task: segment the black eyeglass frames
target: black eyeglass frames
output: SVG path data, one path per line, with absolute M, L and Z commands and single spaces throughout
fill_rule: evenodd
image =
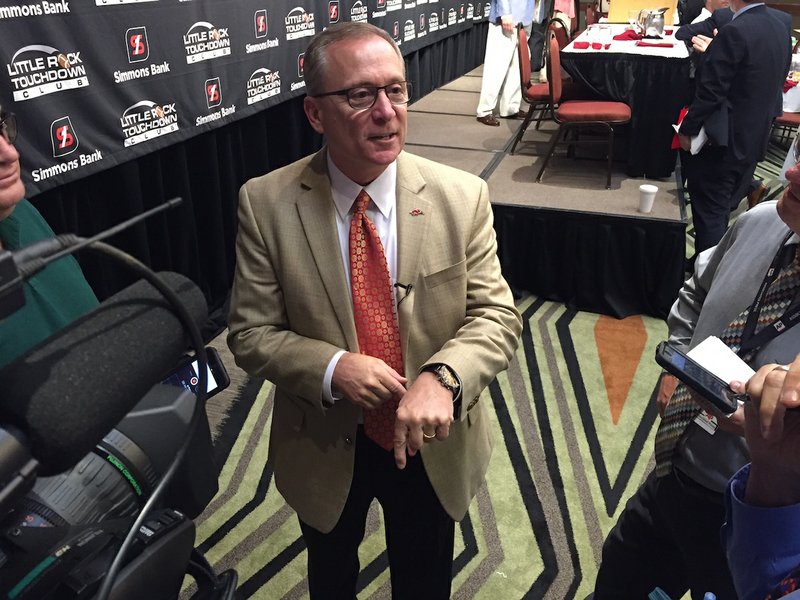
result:
M 354 109 L 359 110 L 363 110 L 371 108 L 375 103 L 380 90 L 384 91 L 389 101 L 394 105 L 402 105 L 408 103 L 411 96 L 412 84 L 406 81 L 402 81 L 389 84 L 385 86 L 359 86 L 351 88 L 323 93 L 314 95 L 313 97 L 320 97 L 336 95 L 345 96 L 350 106 Z
M 10 144 L 14 144 L 17 137 L 17 131 L 18 133 L 16 114 L 9 112 L 0 112 L 0 135 Z

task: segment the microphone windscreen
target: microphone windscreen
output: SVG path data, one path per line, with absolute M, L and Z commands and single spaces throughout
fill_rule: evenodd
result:
M 141 280 L 113 296 L 0 371 L 0 425 L 9 424 L 18 427 L 30 439 L 32 455 L 41 463 L 40 475 L 53 475 L 74 466 L 108 433 L 177 362 L 188 346 L 188 337 L 181 322 L 168 301 L 148 282 Z M 162 279 L 175 291 L 197 325 L 202 325 L 208 316 L 205 298 L 195 284 L 177 273 L 160 273 Z

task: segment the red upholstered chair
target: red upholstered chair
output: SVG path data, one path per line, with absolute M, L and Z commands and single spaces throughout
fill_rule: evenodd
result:
M 800 125 L 800 113 L 790 112 L 783 112 L 782 115 L 776 118 L 773 124 L 773 128 L 780 131 L 780 141 L 786 141 L 790 140 L 796 130 Z
M 571 145 L 579 143 L 585 144 L 598 142 L 596 139 L 560 141 L 570 129 L 604 129 L 608 135 L 608 164 L 606 189 L 610 189 L 615 126 L 628 123 L 631 118 L 630 106 L 622 102 L 585 100 L 568 100 L 561 102 L 562 89 L 561 78 L 557 75 L 560 71 L 560 58 L 559 45 L 555 35 L 550 35 L 548 40 L 549 48 L 549 59 L 547 63 L 550 105 L 553 118 L 559 125 L 559 129 L 554 135 L 536 180 L 540 182 L 543 174 L 559 142 Z
M 539 111 L 536 127 L 538 129 L 543 116 L 546 112 L 550 101 L 549 87 L 547 83 L 531 83 L 531 66 L 527 35 L 523 26 L 518 24 L 517 28 L 518 42 L 518 58 L 522 96 L 523 100 L 529 104 L 528 110 L 522 124 L 517 133 L 510 151 L 512 155 L 521 140 L 529 125 L 535 112 Z

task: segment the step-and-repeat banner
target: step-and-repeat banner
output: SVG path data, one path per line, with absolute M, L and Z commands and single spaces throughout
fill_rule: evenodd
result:
M 13 0 L 0 3 L 0 59 L 3 69 L 0 92 L 3 109 L 17 114 L 21 131 L 16 145 L 22 156 L 23 176 L 29 196 L 131 159 L 249 115 L 304 93 L 303 56 L 312 35 L 333 23 L 346 20 L 371 22 L 390 33 L 405 55 L 468 28 L 488 15 L 488 1 L 455 0 Z

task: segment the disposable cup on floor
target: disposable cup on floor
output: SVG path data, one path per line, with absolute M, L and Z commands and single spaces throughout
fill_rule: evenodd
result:
M 638 211 L 642 213 L 651 213 L 653 206 L 655 197 L 658 190 L 657 186 L 649 184 L 642 184 L 639 188 L 640 194 Z

